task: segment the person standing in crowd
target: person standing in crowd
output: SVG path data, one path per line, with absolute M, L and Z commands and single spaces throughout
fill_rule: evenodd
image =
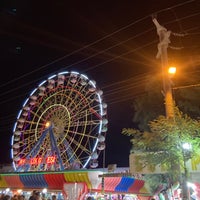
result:
M 57 200 L 57 199 L 56 195 L 52 195 L 52 200 Z

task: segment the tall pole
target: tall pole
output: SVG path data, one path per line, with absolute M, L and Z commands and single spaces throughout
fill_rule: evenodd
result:
M 190 198 L 189 194 L 188 193 L 189 190 L 187 186 L 188 173 L 186 163 L 186 156 L 184 151 L 183 153 L 183 158 L 184 166 L 184 170 L 183 185 L 183 192 L 182 196 L 183 198 L 181 199 L 185 200 L 189 200 Z
M 105 148 L 103 151 L 103 173 L 101 187 L 102 185 L 102 192 L 104 196 L 105 190 L 105 174 L 104 176 L 105 172 L 105 158 L 106 154 L 105 153 Z
M 165 106 L 166 118 L 169 119 L 174 119 L 174 104 L 170 79 L 168 72 L 168 56 L 167 51 L 170 41 L 170 39 L 171 31 L 169 31 L 164 27 L 159 24 L 156 18 L 153 18 L 152 20 L 156 27 L 158 36 L 159 36 L 158 51 L 157 55 L 156 56 L 157 59 L 161 59 L 162 68 L 163 84 L 164 97 L 165 101 Z M 186 178 L 187 180 L 187 170 L 186 165 L 185 156 L 183 153 L 184 168 L 183 187 L 182 185 L 183 193 L 183 198 L 181 199 L 185 200 L 189 199 L 187 191 Z
M 157 33 L 159 37 L 158 50 L 158 52 L 156 56 L 157 59 L 161 59 L 163 82 L 163 87 L 165 103 L 165 107 L 166 117 L 169 118 L 174 118 L 174 105 L 173 101 L 171 84 L 170 79 L 168 73 L 168 58 L 167 49 L 169 45 L 170 41 L 170 37 L 171 31 L 167 31 L 167 29 L 159 24 L 156 18 L 152 18 L 153 22 L 155 25 L 157 29 Z

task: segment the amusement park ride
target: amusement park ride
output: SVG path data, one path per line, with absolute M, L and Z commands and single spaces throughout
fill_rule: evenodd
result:
M 94 168 L 98 167 L 98 157 L 100 152 L 105 149 L 105 137 L 107 129 L 107 125 L 108 121 L 106 117 L 107 111 L 107 106 L 103 101 L 102 96 L 103 92 L 97 88 L 95 81 L 91 80 L 86 76 L 77 72 L 72 72 L 64 71 L 50 77 L 39 84 L 38 87 L 33 90 L 30 95 L 25 101 L 17 117 L 13 130 L 11 155 L 13 160 L 13 167 L 16 172 L 39 171 L 59 171 L 71 169 L 72 170 L 77 169 Z
M 29 191 L 32 190 L 41 190 L 44 188 L 50 191 L 57 191 L 61 192 L 65 199 L 83 200 L 88 195 L 103 195 L 102 200 L 106 191 L 109 195 L 112 193 L 116 195 L 124 193 L 135 194 L 144 193 L 144 181 L 123 173 L 128 169 L 119 169 L 117 174 L 112 174 L 106 175 L 105 163 L 103 163 L 103 169 L 98 168 L 98 159 L 101 152 L 105 153 L 105 142 L 108 122 L 107 117 L 107 104 L 103 102 L 103 92 L 96 86 L 96 82 L 84 75 L 73 71 L 65 71 L 54 75 L 43 81 L 33 90 L 25 101 L 17 117 L 13 130 L 11 154 L 14 172 L 0 174 L 0 188 L 4 189 L 11 188 L 12 190 L 21 189 Z

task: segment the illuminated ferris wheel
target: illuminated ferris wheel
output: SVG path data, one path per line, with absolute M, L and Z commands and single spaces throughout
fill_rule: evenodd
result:
M 96 87 L 96 83 L 84 75 L 77 72 L 62 72 L 52 76 L 40 83 L 37 88 L 34 89 L 24 103 L 22 108 L 19 113 L 15 124 L 13 130 L 11 154 L 15 171 L 45 171 L 87 168 L 88 167 L 94 168 L 98 167 L 98 157 L 100 152 L 105 149 L 105 136 L 107 129 L 107 125 L 108 121 L 106 117 L 107 110 L 107 106 L 102 99 L 103 92 Z

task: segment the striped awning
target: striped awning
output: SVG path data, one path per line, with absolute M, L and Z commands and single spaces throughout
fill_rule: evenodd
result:
M 48 186 L 47 182 L 45 181 L 44 174 L 38 174 L 32 173 L 34 174 L 20 174 L 19 177 L 21 181 L 25 188 L 47 188 Z
M 76 183 L 84 183 L 88 190 L 99 191 L 105 190 L 103 191 L 108 192 L 133 193 L 136 194 L 142 193 L 145 191 L 144 186 L 145 181 L 130 177 L 104 177 L 104 179 L 98 175 L 102 175 L 102 171 L 86 170 L 78 170 L 74 171 L 50 172 L 40 172 L 12 173 L 0 174 L 0 188 L 23 189 L 39 189 L 46 188 L 54 190 L 63 190 L 63 186 L 66 185 L 70 186 Z
M 55 190 L 59 190 L 63 185 L 66 181 L 63 173 L 58 173 L 54 174 L 50 173 L 48 174 L 44 174 L 44 178 L 47 184 L 49 189 Z
M 14 187 L 19 188 L 24 188 L 24 186 L 20 179 L 21 178 L 17 175 L 12 175 L 14 176 L 4 176 L 4 179 L 6 183 L 6 185 L 12 188 L 16 188 Z
M 110 192 L 115 192 L 128 193 L 139 194 L 144 186 L 145 181 L 143 180 L 136 179 L 132 177 L 104 177 L 104 181 L 101 183 L 99 185 L 97 190 L 101 191 Z

